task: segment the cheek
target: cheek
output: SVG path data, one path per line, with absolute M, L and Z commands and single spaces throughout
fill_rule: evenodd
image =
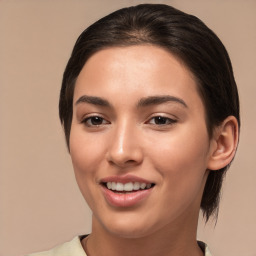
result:
M 101 158 L 104 153 L 103 154 L 102 139 L 97 136 L 90 135 L 86 136 L 82 128 L 78 127 L 72 127 L 70 135 L 70 153 L 75 171 L 76 172 L 80 172 L 85 174 L 92 172 L 95 167 L 96 169 L 97 164 Z
M 170 170 L 172 172 L 176 172 L 180 173 L 182 171 L 189 173 L 190 170 L 194 170 L 198 169 L 199 172 L 202 166 L 206 166 L 208 153 L 209 149 L 209 140 L 208 135 L 206 129 L 199 129 L 196 127 L 185 127 L 182 129 L 180 129 L 169 134 L 164 134 L 161 136 L 153 137 L 149 140 L 151 145 L 146 148 L 152 148 L 151 154 L 151 158 L 156 160 L 162 168 L 158 169 Z
M 102 142 L 93 136 L 85 136 L 83 131 L 78 127 L 74 127 L 71 129 L 70 140 L 70 153 L 72 161 L 76 179 L 79 187 L 86 201 L 90 204 L 89 202 L 97 181 L 96 170 L 98 170 L 101 163 L 100 158 L 101 160 L 104 154 L 103 150 L 101 146 Z
M 154 163 L 155 167 L 161 175 L 163 184 L 162 190 L 169 196 L 164 199 L 180 205 L 181 203 L 186 204 L 200 196 L 201 191 L 205 184 L 205 177 L 207 166 L 207 155 L 209 142 L 207 133 L 203 130 L 194 132 L 190 129 L 191 133 L 180 132 L 180 133 L 165 139 L 154 143 L 154 154 L 151 155 L 151 159 L 154 159 Z M 191 136 L 192 133 L 195 136 Z

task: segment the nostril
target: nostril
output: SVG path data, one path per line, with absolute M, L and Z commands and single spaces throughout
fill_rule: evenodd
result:
M 123 167 L 141 164 L 143 160 L 143 154 L 142 149 L 139 144 L 137 139 L 134 138 L 136 137 L 126 136 L 121 134 L 118 138 L 110 138 L 110 143 L 106 153 L 106 158 L 108 162 L 112 165 L 117 165 L 115 166 Z M 123 130 L 122 133 L 126 133 Z
M 129 160 L 125 162 L 128 164 L 132 164 L 137 162 L 134 160 Z
M 110 158 L 109 157 L 108 161 L 111 166 L 117 166 L 121 168 L 124 168 L 138 165 L 142 163 L 142 159 L 132 160 L 134 159 L 128 159 L 128 160 L 120 158 L 114 157 Z

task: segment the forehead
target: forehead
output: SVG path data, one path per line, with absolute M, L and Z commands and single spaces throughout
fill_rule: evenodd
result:
M 127 95 L 131 95 L 143 97 L 153 95 L 159 95 L 172 94 L 172 96 L 191 98 L 193 96 L 198 98 L 197 85 L 193 75 L 183 63 L 176 57 L 165 49 L 156 46 L 148 45 L 136 45 L 138 46 L 118 47 L 113 47 L 101 50 L 91 56 L 84 66 L 77 79 L 75 89 L 74 100 L 83 94 L 98 96 L 113 96 L 118 94 L 125 99 Z

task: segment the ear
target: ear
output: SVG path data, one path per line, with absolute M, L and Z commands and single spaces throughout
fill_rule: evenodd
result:
M 238 137 L 239 131 L 237 119 L 233 116 L 228 116 L 222 123 L 222 124 L 215 129 L 211 143 L 210 154 L 207 168 L 210 170 L 218 170 L 228 165 L 232 160 L 235 154 L 238 142 Z

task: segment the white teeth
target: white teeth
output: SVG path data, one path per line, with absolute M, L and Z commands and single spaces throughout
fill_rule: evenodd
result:
M 112 182 L 107 182 L 107 188 L 110 189 L 112 188 Z
M 116 191 L 123 191 L 124 189 L 124 184 L 120 183 L 117 183 L 116 186 Z
M 133 183 L 131 182 L 124 184 L 124 191 L 132 191 L 133 189 Z
M 141 189 L 145 189 L 146 187 L 146 183 L 141 183 L 140 186 Z
M 116 183 L 114 182 L 111 183 L 112 188 L 110 189 L 115 190 L 116 190 Z
M 115 191 L 127 191 L 127 192 L 140 190 L 147 189 L 151 188 L 152 186 L 153 185 L 149 183 L 147 184 L 148 183 L 130 182 L 124 184 L 119 182 L 107 182 L 106 185 L 108 189 Z
M 140 188 L 140 183 L 139 182 L 135 182 L 133 185 L 133 190 L 139 190 Z

